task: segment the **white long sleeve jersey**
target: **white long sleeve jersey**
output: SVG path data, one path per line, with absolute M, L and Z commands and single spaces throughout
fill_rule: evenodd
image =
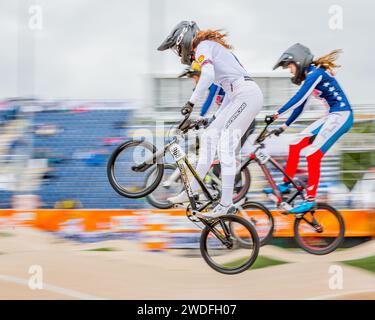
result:
M 211 84 L 214 83 L 224 88 L 227 87 L 236 80 L 245 76 L 249 76 L 247 72 L 233 53 L 222 45 L 214 41 L 208 40 L 204 40 L 197 46 L 195 54 L 196 61 L 200 64 L 201 70 L 201 75 L 198 83 L 189 101 L 194 104 L 204 95 Z

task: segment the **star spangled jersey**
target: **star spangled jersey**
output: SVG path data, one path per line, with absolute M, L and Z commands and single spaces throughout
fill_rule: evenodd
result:
M 329 108 L 329 113 L 341 111 L 351 111 L 351 106 L 345 94 L 336 80 L 329 72 L 322 68 L 318 68 L 312 65 L 308 68 L 308 72 L 305 80 L 302 86 L 296 94 L 282 107 L 277 111 L 280 115 L 288 111 L 293 110 L 293 112 L 286 122 L 286 125 L 290 125 L 302 112 L 308 99 L 313 92 L 318 93 L 319 98 L 324 99 Z

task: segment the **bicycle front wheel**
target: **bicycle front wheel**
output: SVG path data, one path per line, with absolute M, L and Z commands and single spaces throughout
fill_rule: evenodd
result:
M 208 265 L 216 271 L 225 274 L 231 275 L 240 273 L 249 269 L 257 259 L 260 245 L 258 236 L 254 227 L 247 221 L 241 217 L 234 215 L 227 215 L 209 222 L 202 232 L 200 242 L 200 248 L 202 256 Z
M 308 212 L 301 218 L 296 218 L 294 226 L 294 236 L 297 243 L 300 247 L 311 254 L 322 255 L 330 253 L 337 249 L 343 243 L 345 232 L 345 226 L 344 221 L 340 213 L 336 209 L 329 205 L 324 203 L 317 203 L 317 208 Z
M 145 196 L 152 192 L 157 187 L 163 177 L 164 163 L 157 163 L 157 159 L 154 157 L 157 151 L 155 146 L 148 142 L 141 140 L 131 140 L 133 141 L 128 141 L 119 146 L 112 154 L 107 165 L 107 173 L 108 179 L 111 185 L 116 192 L 121 195 L 128 198 L 140 198 Z M 152 179 L 146 179 L 149 174 L 154 169 L 154 174 Z

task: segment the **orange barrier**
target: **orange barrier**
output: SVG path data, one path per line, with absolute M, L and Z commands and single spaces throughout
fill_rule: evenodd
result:
M 186 234 L 199 232 L 200 230 L 197 226 L 188 220 L 184 210 L 107 210 L 85 209 L 42 209 L 38 210 L 31 210 L 26 212 L 15 210 L 0 210 L 0 225 L 8 223 L 19 223 L 29 225 L 47 231 L 62 231 L 74 225 L 76 230 L 83 232 L 116 231 L 154 233 L 155 239 L 149 241 L 151 249 L 151 242 L 154 241 L 156 247 L 161 248 L 165 245 L 165 241 L 168 233 L 173 234 L 182 233 Z M 350 237 L 375 237 L 375 213 L 367 210 L 340 210 L 345 222 L 346 230 L 345 236 Z M 289 237 L 293 236 L 293 231 L 294 217 L 291 215 L 285 216 L 274 210 L 273 214 L 275 219 L 275 231 L 274 235 L 277 237 Z
M 5 225 L 11 224 L 11 219 L 13 215 L 14 211 L 15 210 L 6 209 L 4 210 L 0 210 L 0 227 L 3 226 L 7 226 Z
M 345 237 L 362 237 L 375 236 L 375 230 L 374 226 L 375 220 L 375 212 L 371 212 L 364 210 L 340 210 L 345 222 Z M 291 215 L 286 216 L 274 210 L 272 213 L 275 219 L 275 229 L 274 236 L 279 237 L 292 237 L 294 234 L 293 228 L 295 218 Z M 330 216 L 325 219 L 323 214 L 321 214 L 318 219 L 325 227 L 325 229 L 331 229 L 335 230 L 336 228 L 333 224 L 334 222 L 329 220 Z M 328 236 L 327 231 L 324 235 Z
M 119 231 L 140 231 L 136 228 L 132 228 L 135 219 L 125 219 L 131 217 L 136 218 L 135 220 L 143 221 L 141 217 L 142 211 L 130 210 L 108 210 L 86 209 L 41 209 L 34 211 L 35 215 L 35 219 L 33 225 L 38 228 L 49 231 L 59 231 L 62 225 L 66 225 L 70 221 L 80 221 L 83 231 L 87 232 L 100 231 L 115 229 Z M 129 229 L 126 228 L 126 223 L 123 221 L 129 221 Z
M 145 213 L 143 223 L 144 229 L 143 227 L 141 241 L 145 249 L 151 251 L 159 251 L 167 249 L 168 243 L 169 242 L 168 235 L 168 231 L 167 224 L 168 222 L 167 215 L 162 213 Z

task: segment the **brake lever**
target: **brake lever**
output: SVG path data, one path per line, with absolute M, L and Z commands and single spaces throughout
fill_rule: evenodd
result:
M 177 128 L 177 129 L 181 130 L 183 129 L 181 129 L 189 118 L 190 116 L 190 114 L 189 114 L 184 117 L 184 118 L 180 123 Z

